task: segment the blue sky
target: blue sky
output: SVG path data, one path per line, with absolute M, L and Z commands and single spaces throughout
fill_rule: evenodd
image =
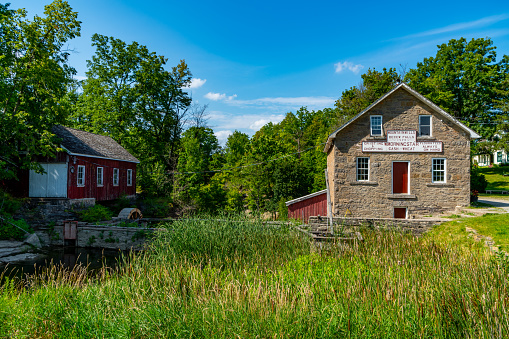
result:
M 287 1 L 172 1 L 68 0 L 69 4 L 77 11 L 82 22 L 82 37 L 69 42 L 69 47 L 75 50 L 70 60 L 81 79 L 85 76 L 86 62 L 94 53 L 91 43 L 91 36 L 96 33 L 121 39 L 129 43 L 135 40 L 169 59 L 168 65 L 172 66 L 185 59 L 195 79 L 190 90 L 195 104 L 208 105 L 209 123 L 222 143 L 236 129 L 251 135 L 268 121 L 279 122 L 288 111 L 295 112 L 301 105 L 315 110 L 327 107 L 332 107 L 343 91 L 360 83 L 362 73 L 371 68 L 395 67 L 399 71 L 402 65 L 412 69 L 423 58 L 436 55 L 437 46 L 451 39 L 491 37 L 497 47 L 498 61 L 503 54 L 509 54 L 509 1 L 429 1 L 425 2 Z M 30 17 L 42 15 L 44 6 L 50 0 L 11 0 L 11 8 L 25 7 Z

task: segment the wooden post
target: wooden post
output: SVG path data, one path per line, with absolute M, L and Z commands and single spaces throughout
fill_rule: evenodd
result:
M 328 222 L 330 225 L 331 234 L 334 235 L 333 221 L 331 204 L 331 200 L 329 184 L 328 177 L 328 172 L 326 168 L 325 170 L 325 177 L 327 193 L 327 204 L 328 218 Z

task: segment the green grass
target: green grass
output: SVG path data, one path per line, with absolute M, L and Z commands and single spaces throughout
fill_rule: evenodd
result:
M 490 168 L 488 167 L 479 167 L 480 173 L 484 174 L 488 182 L 488 185 L 486 189 L 491 190 L 505 190 L 509 191 L 509 176 L 502 175 L 505 173 L 509 174 L 509 166 L 494 166 Z
M 131 257 L 116 273 L 104 268 L 96 278 L 87 277 L 84 268 L 76 268 L 70 272 L 55 268 L 38 277 L 31 278 L 26 289 L 19 289 L 11 283 L 5 284 L 0 293 L 0 337 L 80 338 L 101 337 L 128 338 L 162 337 L 235 338 L 303 337 L 312 338 L 406 338 L 507 337 L 509 333 L 509 293 L 507 279 L 509 264 L 489 256 L 484 248 L 473 243 L 464 247 L 440 238 L 456 227 L 457 220 L 445 223 L 428 235 L 419 238 L 392 232 L 363 230 L 364 242 L 353 246 L 327 246 L 317 252 L 306 237 L 288 227 L 275 228 L 244 219 L 216 222 L 193 219 L 172 224 L 170 229 L 158 233 L 148 251 Z

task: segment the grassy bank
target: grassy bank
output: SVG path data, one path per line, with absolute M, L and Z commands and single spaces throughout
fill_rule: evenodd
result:
M 509 166 L 494 166 L 492 167 L 479 167 L 479 172 L 485 175 L 487 182 L 488 180 L 488 185 L 486 189 L 491 190 L 502 190 L 509 191 Z
M 506 337 L 509 333 L 507 276 L 509 264 L 487 255 L 483 248 L 473 247 L 467 252 L 432 235 L 420 238 L 389 232 L 364 232 L 365 242 L 358 246 L 345 247 L 335 246 L 320 252 L 314 251 L 308 239 L 287 227 L 275 228 L 248 221 L 211 222 L 192 220 L 172 224 L 172 230 L 159 232 L 147 253 L 130 258 L 129 263 L 114 274 L 105 269 L 97 279 L 88 278 L 80 268 L 66 273 L 56 270 L 30 281 L 30 288 L 21 291 L 11 284 L 3 286 L 0 299 L 0 336 L 5 337 L 126 337 L 368 337 L 379 338 L 440 337 Z

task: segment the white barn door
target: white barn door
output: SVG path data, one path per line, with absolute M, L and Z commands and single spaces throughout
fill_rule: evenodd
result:
M 67 198 L 67 164 L 40 164 L 46 172 L 45 174 L 39 174 L 32 170 L 30 171 L 29 180 L 29 197 L 50 197 Z

